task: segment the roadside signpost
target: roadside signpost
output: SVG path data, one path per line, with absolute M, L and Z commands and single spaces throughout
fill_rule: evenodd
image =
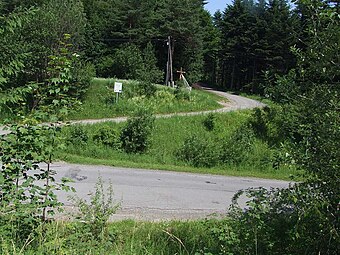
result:
M 122 83 L 118 82 L 115 82 L 114 87 L 114 91 L 116 94 L 116 102 L 118 102 L 119 98 L 119 94 L 122 93 Z

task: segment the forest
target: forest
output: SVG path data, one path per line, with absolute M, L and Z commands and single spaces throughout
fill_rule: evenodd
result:
M 0 123 L 8 125 L 13 132 L 7 136 L 0 136 L 0 233 L 0 253 L 9 254 L 104 254 L 110 250 L 110 254 L 337 254 L 340 248 L 340 170 L 339 166 L 340 156 L 340 2 L 327 0 L 235 0 L 221 11 L 211 14 L 203 8 L 207 1 L 201 0 L 0 0 Z M 241 137 L 236 136 L 220 150 L 226 152 L 236 144 L 248 143 L 248 130 L 259 141 L 279 155 L 282 165 L 287 157 L 301 173 L 299 182 L 283 190 L 249 189 L 236 194 L 234 205 L 224 220 L 166 224 L 144 226 L 137 231 L 140 239 L 149 238 L 149 246 L 137 247 L 129 238 L 136 232 L 130 222 L 110 225 L 104 213 L 86 224 L 62 224 L 46 221 L 51 210 L 60 206 L 52 189 L 70 189 L 64 182 L 52 187 L 53 177 L 43 171 L 31 177 L 29 171 L 41 171 L 39 162 L 52 163 L 55 151 L 63 147 L 63 138 L 59 137 L 60 128 L 57 124 L 40 125 L 41 122 L 54 123 L 65 120 L 81 107 L 93 77 L 139 81 L 141 85 L 137 90 L 146 98 L 154 98 L 156 89 L 153 84 L 166 84 L 169 53 L 173 60 L 173 73 L 175 82 L 179 79 L 177 71 L 183 69 L 189 83 L 203 85 L 238 94 L 242 93 L 271 100 L 270 106 L 252 111 L 251 119 Z M 248 210 L 242 210 L 235 201 L 242 195 L 249 197 Z M 150 115 L 143 115 L 139 122 L 134 119 L 127 124 L 152 123 Z M 173 229 L 175 238 L 167 238 L 159 228 Z M 133 151 L 135 146 L 122 139 L 123 146 Z M 36 180 L 47 182 L 43 188 L 34 184 Z M 121 133 L 135 132 L 128 125 Z M 162 92 L 175 98 L 187 96 Z M 237 147 L 237 153 L 242 153 L 245 148 Z M 179 246 L 174 245 L 174 239 L 181 241 Z M 225 152 L 226 161 L 233 156 Z M 85 246 L 95 247 L 90 253 Z M 152 131 L 146 127 L 145 136 Z M 208 152 L 215 146 L 206 146 Z M 83 248 L 76 242 L 80 238 Z M 128 246 L 137 250 L 124 250 Z M 69 252 L 69 245 L 75 250 Z

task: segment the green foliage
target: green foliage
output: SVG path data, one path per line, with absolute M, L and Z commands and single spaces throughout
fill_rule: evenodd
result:
M 249 150 L 247 151 L 239 164 L 234 164 L 231 162 L 223 162 L 220 160 L 223 153 L 222 149 L 223 144 L 231 138 L 234 132 L 247 123 L 252 114 L 247 111 L 220 114 L 216 113 L 215 127 L 213 131 L 207 131 L 202 124 L 207 115 L 193 116 L 181 116 L 156 119 L 154 124 L 154 128 L 150 136 L 147 152 L 142 154 L 139 153 L 135 154 L 127 153 L 123 150 L 116 147 L 106 146 L 94 140 L 94 135 L 99 133 L 102 128 L 114 129 L 119 135 L 119 143 L 121 131 L 126 125 L 126 123 L 115 123 L 109 122 L 83 126 L 89 138 L 85 146 L 81 146 L 81 151 L 77 143 L 69 143 L 66 149 L 58 152 L 60 159 L 76 163 L 89 164 L 104 164 L 128 167 L 139 167 L 151 169 L 160 169 L 178 171 L 186 171 L 200 173 L 209 173 L 213 174 L 254 176 L 264 178 L 290 179 L 290 175 L 297 176 L 295 157 L 291 152 L 288 144 L 283 147 L 276 147 L 268 146 L 266 142 L 261 139 L 253 139 Z M 210 167 L 194 167 L 192 163 L 185 160 L 179 160 L 177 152 L 183 148 L 186 140 L 194 135 L 200 144 L 206 144 L 211 150 L 207 149 L 206 156 L 202 156 Z M 63 134 L 65 134 L 67 140 L 72 141 L 69 137 L 69 130 L 73 126 L 63 128 Z M 197 156 L 197 162 L 201 161 Z M 207 158 L 211 155 L 211 159 Z M 190 156 L 190 149 L 188 153 Z
M 185 140 L 183 144 L 176 153 L 177 158 L 195 167 L 211 167 L 216 165 L 218 161 L 218 150 L 213 142 L 209 141 L 206 137 L 200 137 L 196 135 L 192 135 Z
M 337 254 L 339 249 L 339 170 L 339 125 L 339 85 L 338 72 L 335 67 L 335 62 L 330 59 L 339 59 L 339 52 L 336 45 L 340 38 L 339 29 L 339 18 L 336 8 L 322 1 L 301 0 L 297 2 L 304 19 L 304 47 L 292 49 L 297 59 L 297 68 L 284 77 L 277 76 L 271 87 L 267 90 L 269 95 L 282 105 L 258 110 L 254 113 L 250 123 L 256 135 L 274 147 L 278 148 L 274 156 L 276 165 L 293 165 L 304 170 L 305 176 L 304 182 L 293 185 L 287 189 L 267 190 L 262 188 L 243 191 L 236 194 L 230 215 L 232 219 L 232 229 L 236 236 L 237 243 L 230 246 L 227 240 L 221 243 L 222 248 L 227 246 L 227 254 Z M 244 197 L 249 198 L 246 207 L 237 204 L 237 200 L 244 201 Z
M 212 113 L 209 113 L 203 121 L 203 123 L 202 121 L 204 127 L 205 127 L 207 131 L 213 131 L 215 127 L 216 121 L 216 115 Z
M 190 101 L 191 99 L 191 93 L 188 89 L 181 87 L 177 87 L 174 92 L 175 97 L 177 100 Z
M 113 66 L 111 67 L 115 76 L 120 78 L 123 79 L 138 79 L 141 71 L 143 68 L 143 59 L 142 54 L 138 47 L 136 45 L 132 44 L 126 44 L 120 48 L 115 51 L 113 62 Z
M 78 53 L 78 48 L 82 42 L 85 22 L 82 12 L 82 5 L 80 0 L 56 0 L 37 4 L 37 8 L 23 12 L 19 9 L 14 11 L 10 10 L 6 17 L 1 17 L 0 19 L 8 19 L 10 25 L 3 32 L 2 46 L 4 50 L 0 57 L 2 65 L 0 72 L 0 81 L 5 84 L 0 86 L 2 111 L 18 113 L 25 115 L 36 110 L 47 111 L 63 119 L 71 107 L 77 104 L 75 99 L 79 99 L 88 85 L 91 72 L 80 59 Z M 17 6 L 29 7 L 34 2 L 19 2 Z M 81 77 L 84 73 L 83 69 L 87 69 L 88 76 Z
M 117 131 L 112 127 L 106 126 L 102 126 L 93 136 L 93 140 L 98 143 L 102 144 L 109 147 L 118 149 L 121 145 L 119 139 L 119 135 Z
M 229 223 L 232 227 L 232 231 L 229 231 L 234 235 L 237 242 L 229 243 L 227 239 L 220 244 L 227 248 L 227 250 L 233 254 L 247 253 L 256 254 L 302 254 L 306 253 L 313 254 L 323 253 L 328 254 L 336 254 L 338 249 L 339 239 L 338 231 L 336 223 L 336 215 L 327 214 L 327 206 L 328 202 L 323 199 L 319 189 L 305 184 L 294 185 L 287 189 L 268 190 L 261 188 L 241 191 L 234 196 L 234 203 L 230 212 L 231 220 Z M 243 200 L 242 195 L 248 198 L 245 212 L 238 203 L 239 199 Z
M 85 145 L 88 141 L 89 140 L 89 136 L 83 126 L 79 125 L 74 125 L 69 128 L 68 143 L 70 143 L 78 145 Z
M 108 231 L 108 225 L 110 217 L 115 214 L 120 205 L 114 203 L 114 196 L 112 184 L 110 183 L 106 191 L 104 188 L 104 183 L 101 177 L 99 177 L 95 185 L 95 192 L 91 194 L 89 203 L 85 200 L 78 197 L 71 197 L 71 201 L 73 201 L 79 210 L 79 212 L 76 216 L 76 219 L 80 221 L 84 225 L 83 230 L 85 235 L 91 234 L 91 238 L 97 240 L 102 241 L 108 238 L 110 234 Z
M 110 118 L 120 116 L 129 116 L 136 108 L 141 106 L 150 108 L 156 113 L 190 112 L 194 111 L 216 109 L 221 106 L 216 101 L 220 100 L 220 98 L 211 93 L 194 89 L 191 93 L 190 100 L 177 100 L 174 95 L 175 91 L 171 88 L 152 84 L 148 82 L 143 82 L 119 80 L 118 81 L 123 83 L 123 92 L 120 96 L 118 102 L 116 102 L 116 95 L 113 90 L 115 79 L 100 79 L 96 78 L 92 82 L 87 92 L 84 96 L 84 100 L 81 106 L 76 111 L 71 113 L 68 119 L 89 119 Z M 146 96 L 146 90 L 150 96 Z
M 220 156 L 220 160 L 225 163 L 238 165 L 248 157 L 248 155 L 252 148 L 254 141 L 254 135 L 252 129 L 247 125 L 242 126 L 223 142 L 222 147 L 221 155 Z
M 162 83 L 164 74 L 165 73 L 158 69 L 157 66 L 157 59 L 155 55 L 155 50 L 153 45 L 149 42 L 144 49 L 142 53 L 143 55 L 143 63 L 144 67 L 142 73 L 141 72 L 142 78 L 144 75 L 144 79 L 143 77 L 142 80 L 146 80 L 152 83 Z
M 148 98 L 155 96 L 157 89 L 156 85 L 151 83 L 150 81 L 141 81 L 138 85 L 139 94 Z
M 215 75 L 212 79 L 220 86 L 228 89 L 235 90 L 248 91 L 252 93 L 263 93 L 263 88 L 259 85 L 264 83 L 266 73 L 282 74 L 287 72 L 295 65 L 295 59 L 289 48 L 298 43 L 298 39 L 296 35 L 300 33 L 300 28 L 299 19 L 286 0 L 264 1 L 266 0 L 252 1 L 235 0 L 232 4 L 228 5 L 223 13 L 218 13 L 215 17 L 215 25 L 220 36 L 220 41 L 215 49 L 218 53 L 212 56 L 214 65 L 212 69 Z
M 291 145 L 291 153 L 299 166 L 307 171 L 312 183 L 318 183 L 324 190 L 324 195 L 331 203 L 329 209 L 334 212 L 336 206 L 339 201 L 339 186 L 337 181 L 339 177 L 339 138 L 339 126 L 340 121 L 338 112 L 339 104 L 339 74 L 333 59 L 339 59 L 340 55 L 336 45 L 340 38 L 340 34 L 337 28 L 340 20 L 336 8 L 319 1 L 304 1 L 297 2 L 305 18 L 305 28 L 306 44 L 304 48 L 294 48 L 293 50 L 297 58 L 297 67 L 294 73 L 280 78 L 278 82 L 285 80 L 290 80 L 295 84 L 294 93 L 288 92 L 279 98 L 273 97 L 281 102 L 283 111 L 278 117 L 282 120 L 278 126 L 278 133 L 288 138 Z M 278 92 L 282 92 L 281 87 L 277 86 Z
M 196 254 L 196 251 L 203 251 L 207 249 L 217 251 L 217 243 L 209 232 L 209 227 L 219 224 L 216 220 L 206 221 L 196 221 L 184 222 L 176 221 L 155 223 L 147 222 L 137 222 L 130 220 L 126 220 L 107 224 L 107 235 L 102 239 L 93 237 L 84 223 L 78 222 L 52 222 L 39 226 L 32 234 L 25 245 L 21 246 L 17 243 L 11 243 L 10 240 L 1 242 L 0 251 L 3 254 L 77 254 L 134 254 L 138 255 L 151 254 L 177 254 L 181 255 Z
M 272 81 L 267 74 L 266 81 L 266 86 L 264 90 L 265 95 L 269 97 L 275 101 L 275 102 L 282 103 L 289 103 L 296 95 L 299 91 L 298 84 L 295 82 L 296 78 L 296 71 L 293 69 L 289 71 L 289 73 L 285 76 L 283 76 L 275 75 Z
M 184 67 L 192 77 L 191 81 L 199 81 L 202 76 L 203 58 L 203 28 L 205 24 L 203 17 L 203 3 L 197 0 L 183 1 L 170 1 L 166 0 L 158 1 L 139 1 L 129 0 L 125 1 L 119 0 L 100 1 L 86 0 L 84 4 L 87 18 L 89 22 L 88 41 L 86 50 L 87 56 L 94 60 L 99 76 L 138 79 L 144 73 L 150 76 L 152 84 L 163 80 L 163 70 L 166 63 L 167 50 L 165 39 L 170 35 L 176 43 L 174 50 L 174 68 Z
M 123 150 L 128 153 L 141 153 L 145 152 L 148 148 L 149 144 L 149 137 L 152 131 L 154 124 L 154 118 L 152 114 L 146 109 L 138 109 L 133 117 L 129 119 L 126 125 L 122 130 L 120 135 L 120 139 L 122 146 Z
M 56 196 L 55 191 L 60 189 L 69 190 L 69 187 L 65 185 L 67 180 L 62 179 L 62 183 L 56 183 L 54 177 L 55 173 L 50 167 L 56 151 L 62 147 L 62 141 L 57 134 L 59 130 L 55 125 L 35 125 L 30 123 L 28 124 L 14 124 L 10 126 L 11 133 L 0 137 L 0 161 L 1 165 L 0 178 L 0 200 L 1 204 L 0 211 L 1 218 L 0 223 L 1 232 L 18 243 L 23 243 L 32 233 L 42 220 L 46 221 L 49 215 L 53 215 L 56 209 L 58 209 L 61 205 Z

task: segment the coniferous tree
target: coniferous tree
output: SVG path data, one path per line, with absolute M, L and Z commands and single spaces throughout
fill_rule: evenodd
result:
M 261 92 L 259 85 L 263 82 L 266 73 L 287 73 L 294 64 L 294 58 L 290 51 L 291 46 L 295 44 L 296 40 L 295 29 L 295 17 L 290 10 L 288 3 L 284 0 L 272 0 L 268 2 L 261 0 L 257 2 L 246 0 L 235 0 L 232 5 L 227 6 L 227 7 L 216 25 L 221 32 L 221 49 L 219 57 L 220 69 L 219 82 L 221 86 L 231 89 L 240 90 L 249 90 L 253 92 Z

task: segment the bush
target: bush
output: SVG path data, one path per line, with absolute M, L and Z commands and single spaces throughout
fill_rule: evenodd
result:
M 221 162 L 229 164 L 233 164 L 238 165 L 248 157 L 247 153 L 248 154 L 252 147 L 255 139 L 254 134 L 252 130 L 248 125 L 244 125 L 233 133 L 231 137 L 226 139 L 222 145 L 222 149 L 221 151 L 220 158 Z
M 106 240 L 109 234 L 108 227 L 109 220 L 111 216 L 115 214 L 121 203 L 115 203 L 113 196 L 114 196 L 113 188 L 111 182 L 105 192 L 104 188 L 104 183 L 101 177 L 99 177 L 95 185 L 95 192 L 90 194 L 90 201 L 88 202 L 84 199 L 74 196 L 69 198 L 79 209 L 79 213 L 75 215 L 78 220 L 84 224 L 84 229 L 86 230 L 85 235 L 91 235 L 91 237 L 99 241 Z
M 112 55 L 106 55 L 100 58 L 96 64 L 96 68 L 97 74 L 99 77 L 105 77 L 103 78 L 113 77 L 114 75 L 113 71 L 114 59 L 115 56 L 111 54 Z
M 142 153 L 146 151 L 148 147 L 149 143 L 149 137 L 153 128 L 154 124 L 154 117 L 148 110 L 144 109 L 140 109 L 135 113 L 134 117 L 130 118 L 127 122 L 126 126 L 122 130 L 120 136 L 120 141 L 122 145 L 123 150 L 128 153 Z
M 101 128 L 94 134 L 93 139 L 96 142 L 115 149 L 120 147 L 120 145 L 119 136 L 117 132 L 114 128 L 106 126 L 104 126 Z
M 139 79 L 139 75 L 142 71 L 144 67 L 143 60 L 142 52 L 140 50 L 136 45 L 132 44 L 126 44 L 116 50 L 114 56 L 112 66 L 113 74 L 117 77 L 121 78 L 122 79 L 135 79 L 135 80 Z
M 155 94 L 156 99 L 163 103 L 172 103 L 174 101 L 175 97 L 173 93 L 169 90 L 161 89 L 162 90 L 157 90 Z
M 67 139 L 69 143 L 74 144 L 81 145 L 87 143 L 89 137 L 86 131 L 83 126 L 79 125 L 73 125 L 75 126 L 71 126 L 70 129 L 68 139 Z
M 184 88 L 178 87 L 174 90 L 175 99 L 176 98 L 178 100 L 183 100 L 190 101 L 191 99 L 190 95 L 190 91 Z
M 76 95 L 78 99 L 82 98 L 86 92 L 92 80 L 95 76 L 96 74 L 94 65 L 89 63 L 85 63 L 80 61 L 76 63 L 75 64 L 75 76 L 77 81 L 75 83 L 76 86 L 73 87 L 73 89 L 72 93 Z
M 156 86 L 152 83 L 148 81 L 143 81 L 139 83 L 138 90 L 139 88 L 139 93 L 141 96 L 145 96 L 149 98 L 155 96 L 157 90 Z
M 212 167 L 216 165 L 218 161 L 218 153 L 216 153 L 216 145 L 204 137 L 200 137 L 196 135 L 192 135 L 185 140 L 181 148 L 180 147 L 175 156 L 179 159 L 186 162 L 195 167 Z
M 203 121 L 203 125 L 206 129 L 206 130 L 210 131 L 214 130 L 215 126 L 216 118 L 215 114 L 211 113 L 209 113 Z
M 270 254 L 274 255 L 285 254 L 326 254 L 333 255 L 337 254 L 340 242 L 338 230 L 337 215 L 332 214 L 329 208 L 330 201 L 326 199 L 318 187 L 307 184 L 297 184 L 285 189 L 267 190 L 263 188 L 250 189 L 238 192 L 233 199 L 233 204 L 229 213 L 229 220 L 226 225 L 221 226 L 214 230 L 216 237 L 221 241 L 220 245 L 223 252 L 219 254 Z M 247 199 L 246 206 L 237 204 L 239 199 L 242 205 L 245 197 Z

